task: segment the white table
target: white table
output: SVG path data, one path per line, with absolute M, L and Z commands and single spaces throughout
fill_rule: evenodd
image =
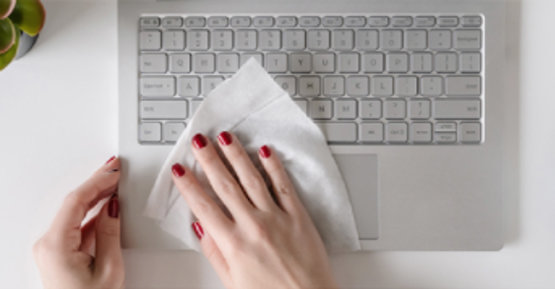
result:
M 117 90 L 116 1 L 64 1 L 46 0 L 48 15 L 46 26 L 36 46 L 29 54 L 0 73 L 0 183 L 2 195 L 0 203 L 0 288 L 38 288 L 41 283 L 31 255 L 31 246 L 47 227 L 66 193 L 79 183 L 110 156 L 117 153 Z M 553 15 L 555 1 L 530 0 L 521 4 L 521 45 L 514 44 L 508 54 L 520 58 L 520 85 L 520 194 L 506 197 L 507 244 L 500 252 L 382 252 L 337 256 L 332 258 L 333 266 L 343 288 L 555 288 L 555 282 L 555 150 L 554 91 L 555 44 Z M 125 251 L 128 288 L 219 288 L 219 281 L 205 260 L 196 253 Z

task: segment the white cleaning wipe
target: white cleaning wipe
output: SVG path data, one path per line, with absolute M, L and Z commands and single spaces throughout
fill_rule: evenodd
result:
M 222 131 L 229 131 L 235 134 L 256 163 L 258 148 L 265 144 L 269 145 L 282 161 L 294 184 L 302 201 L 315 224 L 329 252 L 347 252 L 361 249 L 352 209 L 344 182 L 321 131 L 292 100 L 289 96 L 255 60 L 251 59 L 231 78 L 220 85 L 209 94 L 199 107 L 166 160 L 157 178 L 146 205 L 145 214 L 159 221 L 160 226 L 169 233 L 184 242 L 188 248 L 200 250 L 200 246 L 190 226 L 195 219 L 187 204 L 173 183 L 171 173 L 171 167 L 176 161 L 192 169 L 208 194 L 215 195 L 191 150 L 191 138 L 197 133 L 202 133 L 213 140 Z

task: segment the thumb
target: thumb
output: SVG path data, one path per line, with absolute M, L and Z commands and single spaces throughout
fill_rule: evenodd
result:
M 98 215 L 95 223 L 96 229 L 96 245 L 95 268 L 95 276 L 102 285 L 107 288 L 119 288 L 123 285 L 124 277 L 123 261 L 120 238 L 119 201 L 117 195 L 113 195 L 110 199 L 103 207 Z

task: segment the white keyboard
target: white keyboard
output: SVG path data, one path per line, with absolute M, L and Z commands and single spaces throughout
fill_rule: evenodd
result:
M 165 144 L 175 142 L 205 95 L 230 76 L 250 57 L 258 60 L 307 115 L 315 121 L 325 134 L 330 144 L 478 144 L 484 141 L 484 20 L 482 15 L 353 15 L 320 16 L 310 15 L 143 15 L 139 22 L 139 142 L 146 144 Z

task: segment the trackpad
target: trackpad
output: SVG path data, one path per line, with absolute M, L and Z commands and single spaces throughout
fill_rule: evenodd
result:
M 378 239 L 379 234 L 378 205 L 378 164 L 377 155 L 362 154 L 358 155 L 354 154 L 333 154 L 346 184 L 354 212 L 355 220 L 360 239 Z

